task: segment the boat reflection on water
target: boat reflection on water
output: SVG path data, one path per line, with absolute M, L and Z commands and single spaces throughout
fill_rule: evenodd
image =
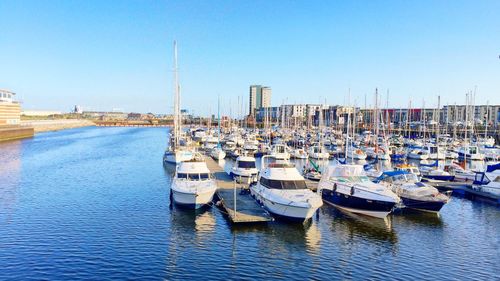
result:
M 264 224 L 234 225 L 230 228 L 234 238 L 236 241 L 239 234 L 256 233 L 263 234 L 265 235 L 259 235 L 262 239 L 259 243 L 265 248 L 273 247 L 272 251 L 283 252 L 287 252 L 292 253 L 297 250 L 303 249 L 312 254 L 319 254 L 321 237 L 321 233 L 317 223 L 313 218 L 303 223 L 290 223 L 277 221 Z M 283 243 L 276 243 L 276 241 L 280 241 Z
M 442 219 L 439 213 L 425 212 L 409 209 L 402 209 L 393 213 L 391 217 L 392 221 L 397 224 L 401 224 L 412 225 L 418 224 L 420 226 L 435 228 L 440 228 L 444 226 Z
M 164 163 L 164 169 L 166 173 L 169 177 L 168 180 L 171 181 L 171 178 L 174 176 L 176 168 L 176 165 L 171 163 Z
M 216 225 L 216 220 L 214 212 L 218 211 L 207 206 L 197 209 L 187 209 L 175 206 L 175 205 L 170 213 L 171 223 L 172 239 L 176 239 L 176 238 L 184 240 L 187 238 L 186 236 L 192 235 L 189 240 L 193 239 L 198 244 L 209 243 L 211 239 L 211 234 L 215 233 Z
M 392 221 L 390 216 L 383 219 L 360 215 L 349 212 L 346 212 L 333 208 L 324 207 L 320 209 L 320 219 L 327 218 L 332 221 L 332 231 L 336 233 L 340 236 L 344 235 L 346 240 L 352 240 L 357 238 L 368 239 L 377 242 L 387 242 L 394 246 L 398 241 L 397 233 L 395 231 L 392 226 Z
M 13 141 L 7 141 L 0 144 L 0 199 L 0 224 L 11 222 L 13 214 L 16 208 L 19 189 L 21 177 L 22 161 L 21 162 L 22 146 L 22 140 L 15 140 Z

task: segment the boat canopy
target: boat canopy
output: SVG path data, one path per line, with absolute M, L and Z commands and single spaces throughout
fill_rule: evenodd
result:
M 343 177 L 362 176 L 366 176 L 363 166 L 359 165 L 337 165 L 335 166 L 331 166 L 325 171 L 326 175 L 327 178 L 336 177 Z
M 378 183 L 389 177 L 392 177 L 400 175 L 410 174 L 409 172 L 402 170 L 395 170 L 393 171 L 386 171 L 384 172 L 378 177 L 373 181 L 376 183 Z
M 196 174 L 203 173 L 210 173 L 210 171 L 207 166 L 205 162 L 181 162 L 178 167 L 177 172 L 180 173 Z
M 437 167 L 438 165 L 438 161 L 437 159 L 434 163 L 430 164 L 420 164 L 420 166 L 427 167 Z
M 496 171 L 498 169 L 500 169 L 500 163 L 496 163 L 498 164 L 488 165 L 486 171 L 486 172 L 490 172 L 489 173 Z

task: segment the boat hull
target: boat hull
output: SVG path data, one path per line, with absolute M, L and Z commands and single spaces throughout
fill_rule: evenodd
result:
M 446 201 L 433 201 L 417 200 L 409 198 L 401 197 L 402 201 L 406 208 L 412 209 L 429 212 L 433 212 L 436 213 L 440 211 L 442 207 L 446 204 Z
M 211 202 L 215 193 L 215 189 L 209 191 L 198 193 L 186 193 L 176 190 L 172 190 L 172 197 L 175 204 L 185 208 L 196 209 L 200 208 L 207 204 Z
M 287 205 L 271 201 L 260 194 L 251 188 L 251 194 L 257 201 L 260 204 L 270 213 L 277 218 L 289 221 L 299 222 L 303 222 L 311 218 L 320 206 L 316 207 L 303 207 Z
M 380 218 L 384 218 L 391 212 L 394 207 L 396 203 L 394 202 L 375 200 L 367 199 L 349 195 L 334 191 L 323 190 L 322 195 L 323 201 L 338 208 L 351 212 L 370 216 Z
M 166 152 L 164 155 L 163 159 L 164 163 L 177 164 L 182 162 L 191 160 L 193 158 L 193 154 L 192 152 L 184 151 L 179 151 L 175 152 Z
M 456 176 L 450 175 L 426 175 L 422 177 L 425 179 L 429 179 L 443 181 L 453 181 L 455 177 Z

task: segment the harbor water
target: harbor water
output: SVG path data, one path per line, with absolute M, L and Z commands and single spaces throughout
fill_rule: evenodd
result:
M 498 280 L 500 276 L 500 207 L 482 202 L 454 196 L 438 215 L 401 211 L 391 215 L 385 220 L 344 214 L 325 204 L 308 224 L 273 222 L 262 225 L 231 226 L 222 212 L 214 207 L 194 212 L 177 208 L 169 202 L 171 171 L 162 167 L 162 157 L 167 141 L 167 128 L 99 128 L 91 127 L 36 134 L 34 138 L 0 143 L 0 280 L 123 280 L 127 279 L 156 280 L 450 280 Z

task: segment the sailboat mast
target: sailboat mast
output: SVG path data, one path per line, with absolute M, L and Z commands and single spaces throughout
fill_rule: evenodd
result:
M 489 100 L 487 101 L 486 110 L 486 117 L 485 130 L 484 135 L 485 141 L 488 137 L 488 131 L 489 115 Z
M 174 76 L 174 148 L 177 148 L 179 145 L 179 136 L 180 126 L 179 121 L 180 123 L 179 116 L 179 89 L 178 76 L 177 55 L 177 45 L 175 40 L 174 43 L 174 70 L 173 68 Z
M 220 96 L 218 96 L 218 141 L 217 145 L 219 149 L 220 147 L 220 141 L 221 127 L 220 110 Z
M 437 115 L 437 121 L 436 128 L 437 126 L 436 134 L 435 139 L 436 137 L 436 145 L 439 145 L 440 129 L 440 114 L 439 110 L 440 108 L 440 96 L 438 96 L 438 100 Z

